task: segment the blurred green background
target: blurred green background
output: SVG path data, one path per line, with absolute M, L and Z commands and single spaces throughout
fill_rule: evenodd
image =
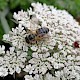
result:
M 15 27 L 15 23 L 12 21 L 10 20 L 14 17 L 12 17 L 14 12 L 17 12 L 22 9 L 25 10 L 26 10 L 31 6 L 29 5 L 33 2 L 37 2 L 46 3 L 46 4 L 54 6 L 58 8 L 59 9 L 63 9 L 67 10 L 70 14 L 74 16 L 75 20 L 77 17 L 79 20 L 80 14 L 80 0 L 0 0 L 0 41 L 2 39 L 2 35 L 5 33 L 8 33 L 11 28 L 14 27 Z

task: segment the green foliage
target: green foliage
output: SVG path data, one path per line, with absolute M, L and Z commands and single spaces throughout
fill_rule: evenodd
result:
M 0 40 L 1 40 L 4 33 L 4 31 L 2 27 L 1 26 L 1 22 L 0 24 Z
M 21 0 L 10 0 L 10 4 L 9 5 L 11 9 L 13 9 L 17 7 L 19 5 L 20 1 Z
M 58 8 L 65 9 L 75 17 L 79 15 L 80 15 L 80 9 L 79 11 L 80 7 L 80 0 L 57 0 L 55 4 L 55 6 L 58 6 Z
M 10 9 L 15 9 L 16 7 L 20 7 L 21 9 L 28 10 L 26 9 L 30 6 L 30 2 L 29 4 L 28 0 L 10 0 L 10 5 L 9 3 Z
M 80 15 L 80 10 L 79 9 L 80 9 L 80 0 L 34 0 L 35 2 L 41 2 L 41 3 L 45 3 L 49 5 L 52 5 L 60 9 L 65 9 L 70 12 L 69 13 L 71 13 L 73 16 L 76 17 L 77 14 L 79 16 Z M 6 7 L 9 7 L 11 10 L 16 9 L 18 6 L 21 9 L 27 10 L 27 8 L 29 7 L 31 2 L 30 2 L 31 0 L 0 0 L 0 10 L 4 10 Z M 33 0 L 32 0 L 33 1 Z
M 8 5 L 7 0 L 0 0 L 0 10 L 1 10 L 5 9 L 7 5 Z

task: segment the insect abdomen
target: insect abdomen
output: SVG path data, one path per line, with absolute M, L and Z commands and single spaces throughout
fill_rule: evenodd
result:
M 48 33 L 49 31 L 49 29 L 45 27 L 41 27 L 43 28 L 39 28 L 36 32 L 38 34 L 43 34 L 44 35 Z

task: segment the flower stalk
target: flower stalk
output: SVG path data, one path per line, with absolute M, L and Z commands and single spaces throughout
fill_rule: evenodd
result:
M 8 8 L 4 9 L 6 10 L 0 11 L 0 17 L 1 23 L 5 33 L 9 33 L 10 29 L 8 23 L 6 19 L 6 15 L 8 14 L 9 10 Z

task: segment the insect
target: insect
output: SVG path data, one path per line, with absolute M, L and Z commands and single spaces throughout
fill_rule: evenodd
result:
M 25 39 L 27 43 L 32 43 L 30 44 L 35 43 L 38 41 L 43 40 L 41 39 L 45 38 L 45 36 L 49 31 L 49 29 L 45 27 L 41 27 L 43 28 L 36 29 L 35 32 L 31 32 L 31 34 L 29 34 L 29 35 L 25 37 Z

